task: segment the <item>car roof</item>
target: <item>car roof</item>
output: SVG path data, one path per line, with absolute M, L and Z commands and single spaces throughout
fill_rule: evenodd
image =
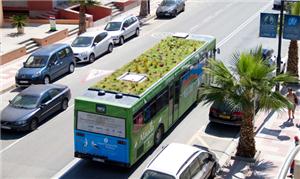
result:
M 146 169 L 148 170 L 152 170 L 165 173 L 171 175 L 176 176 L 178 173 L 186 163 L 185 162 L 189 160 L 194 154 L 201 152 L 205 151 L 204 150 L 191 146 L 185 144 L 175 143 L 171 143 L 162 150 L 149 164 Z
M 39 49 L 32 54 L 32 55 L 36 55 L 47 56 L 51 55 L 59 50 L 63 49 L 64 48 L 69 46 L 68 44 L 58 43 L 56 44 L 54 44 L 48 45 Z
M 89 31 L 84 33 L 79 36 L 82 37 L 80 36 L 88 37 L 94 37 L 100 34 L 100 33 L 104 32 L 108 33 L 106 31 L 102 30 L 99 30 L 95 31 Z
M 55 88 L 65 88 L 67 87 L 63 85 L 47 84 L 48 85 L 43 84 L 39 84 L 35 85 L 31 85 L 19 93 L 23 95 L 40 96 L 50 89 Z
M 112 22 L 119 22 L 123 21 L 128 18 L 133 17 L 137 17 L 133 15 L 126 15 L 128 16 L 122 16 L 116 18 L 116 19 L 109 21 Z

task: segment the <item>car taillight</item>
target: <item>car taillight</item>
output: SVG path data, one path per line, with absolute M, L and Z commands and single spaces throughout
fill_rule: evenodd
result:
M 243 112 L 233 112 L 232 116 L 235 118 L 242 118 L 243 116 Z
M 210 108 L 210 115 L 217 116 L 218 110 L 215 108 Z

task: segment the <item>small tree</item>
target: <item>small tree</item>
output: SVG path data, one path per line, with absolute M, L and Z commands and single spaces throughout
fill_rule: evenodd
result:
M 27 22 L 27 18 L 28 20 L 27 16 L 23 15 L 13 15 L 11 18 L 11 24 L 13 27 L 17 27 L 17 33 L 19 34 L 23 34 L 24 32 L 24 26 L 26 26 Z
M 240 130 L 240 137 L 236 155 L 244 157 L 249 157 L 251 158 L 255 156 L 256 151 L 253 122 L 255 114 L 255 103 L 258 103 L 259 110 L 268 110 L 272 109 L 276 110 L 286 108 L 290 103 L 287 99 L 278 92 L 273 90 L 274 84 L 285 82 L 295 82 L 297 79 L 287 74 L 283 74 L 276 76 L 272 75 L 276 67 L 274 66 L 269 67 L 266 61 L 261 58 L 261 47 L 260 49 L 250 52 L 234 55 L 232 60 L 234 63 L 232 67 L 227 67 L 222 61 L 212 60 L 209 61 L 209 66 L 203 70 L 208 76 L 212 76 L 214 80 L 215 86 L 206 85 L 200 88 L 199 95 L 199 100 L 204 102 L 205 104 L 209 104 L 213 102 L 225 102 L 233 110 L 237 109 L 243 112 L 243 117 Z
M 86 32 L 86 11 L 88 6 L 92 6 L 98 4 L 100 4 L 100 2 L 95 0 L 70 0 L 72 4 L 73 3 L 78 3 L 80 4 L 79 11 L 79 30 L 78 35 L 82 34 L 82 33 Z

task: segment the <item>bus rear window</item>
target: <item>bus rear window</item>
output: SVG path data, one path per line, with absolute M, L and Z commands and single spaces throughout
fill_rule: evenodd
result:
M 125 138 L 125 119 L 118 118 L 107 116 L 90 113 L 78 111 L 77 120 L 77 129 L 95 133 L 102 134 L 119 137 Z

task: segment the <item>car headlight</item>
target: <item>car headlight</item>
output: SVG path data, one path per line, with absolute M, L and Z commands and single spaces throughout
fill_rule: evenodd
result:
M 79 54 L 81 55 L 79 56 L 83 57 L 87 57 L 87 53 L 88 54 L 86 51 Z
M 27 122 L 27 120 L 19 120 L 21 121 L 16 121 L 15 124 L 18 125 L 26 124 Z
M 31 76 L 33 77 L 31 78 L 39 77 L 41 74 L 40 70 L 39 72 L 37 72 Z

